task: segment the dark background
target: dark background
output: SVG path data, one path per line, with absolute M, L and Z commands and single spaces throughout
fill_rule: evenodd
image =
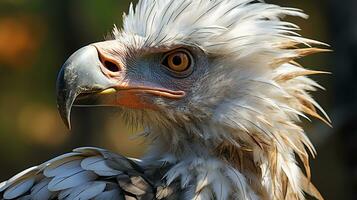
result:
M 55 93 L 55 82 L 58 70 L 69 55 L 79 48 L 90 43 L 103 40 L 116 23 L 120 27 L 122 13 L 128 9 L 129 0 L 63 0 L 59 1 L 37 0 L 0 0 L 0 177 L 2 181 L 19 171 L 79 146 L 99 146 L 131 156 L 140 156 L 145 149 L 145 142 L 131 138 L 136 131 L 126 127 L 111 109 L 74 109 L 73 130 L 70 135 L 63 125 L 56 110 Z M 357 86 L 357 18 L 357 0 L 349 0 L 339 1 L 335 0 L 274 0 L 268 1 L 281 5 L 302 8 L 311 17 L 307 20 L 291 18 L 287 19 L 301 25 L 302 35 L 331 44 L 332 53 L 316 55 L 300 60 L 307 68 L 330 71 L 334 74 L 312 77 L 325 87 L 327 91 L 318 91 L 313 94 L 329 114 L 333 121 L 333 130 L 317 120 L 303 124 L 318 150 L 318 157 L 312 161 L 313 181 L 326 199 L 357 199 Z

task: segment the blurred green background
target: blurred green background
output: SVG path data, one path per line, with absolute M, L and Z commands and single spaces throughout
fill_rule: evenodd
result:
M 114 23 L 120 27 L 122 14 L 128 7 L 130 0 L 63 0 L 59 1 L 37 0 L 0 0 L 0 156 L 1 160 L 0 171 L 0 180 L 4 180 L 19 171 L 80 146 L 99 146 L 131 156 L 140 156 L 145 149 L 145 144 L 142 140 L 131 137 L 136 130 L 132 130 L 124 125 L 111 108 L 74 109 L 72 133 L 68 133 L 61 121 L 56 109 L 55 83 L 58 70 L 71 53 L 83 46 L 93 42 L 100 41 L 111 32 Z M 315 120 L 304 124 L 310 137 L 317 146 L 318 156 L 312 161 L 313 181 L 326 199 L 357 199 L 356 179 L 357 174 L 356 159 L 357 134 L 356 127 L 356 108 L 357 85 L 356 76 L 357 52 L 357 24 L 353 23 L 357 16 L 355 11 L 357 4 L 355 0 L 347 0 L 343 4 L 330 0 L 321 1 L 313 0 L 274 0 L 268 1 L 282 5 L 301 8 L 311 16 L 309 20 L 288 18 L 302 27 L 301 35 L 332 44 L 333 53 L 312 56 L 299 61 L 309 68 L 331 71 L 333 75 L 316 76 L 313 78 L 326 87 L 327 91 L 320 91 L 313 94 L 330 115 L 333 120 L 334 130 Z

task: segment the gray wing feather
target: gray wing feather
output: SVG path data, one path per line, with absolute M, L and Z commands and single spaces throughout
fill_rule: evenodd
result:
M 67 175 L 74 172 L 80 168 L 80 165 L 82 157 L 76 157 L 74 158 L 76 159 L 70 158 L 74 160 L 67 159 L 65 162 L 60 163 L 62 164 L 56 166 L 50 165 L 44 169 L 43 174 L 47 177 L 58 177 L 62 175 L 62 174 L 66 174 Z
M 62 175 L 59 177 L 54 177 L 50 182 L 48 185 L 48 189 L 51 191 L 59 191 L 70 188 L 78 186 L 97 179 L 98 177 L 95 173 L 91 171 L 87 171 L 80 168 L 79 167 L 75 173 L 72 172 L 66 176 L 67 175 Z
M 15 184 L 10 186 L 4 193 L 4 197 L 5 199 L 9 199 L 16 198 L 16 197 L 25 193 L 32 187 L 35 181 L 34 177 L 29 178 L 31 179 L 26 179 L 22 180 L 19 182 Z
M 66 197 L 65 199 L 77 200 L 84 199 L 89 199 L 93 198 L 102 192 L 103 192 L 106 186 L 106 184 L 105 182 L 95 181 L 93 182 L 89 182 L 83 185 L 82 185 L 68 189 L 67 193 Z
M 47 187 L 51 179 L 49 178 L 44 178 L 38 183 L 32 187 L 31 192 L 29 196 L 33 198 L 33 199 L 40 200 L 46 200 L 51 198 L 52 194 L 52 193 Z
M 0 186 L 1 184 L 0 192 L 2 192 L 6 189 L 20 181 L 26 179 L 26 178 L 30 178 L 35 175 L 38 167 L 32 167 L 30 168 L 25 170 L 11 178 L 7 181 L 1 183 Z
M 100 156 L 94 156 L 90 157 L 83 159 L 81 163 L 81 167 L 86 170 L 90 170 L 93 171 L 100 176 L 115 176 L 120 174 L 123 172 L 114 169 L 108 166 L 104 157 Z
M 167 171 L 163 164 L 159 162 L 155 164 L 145 165 L 139 160 L 124 157 L 103 149 L 86 147 L 76 149 L 69 153 L 59 156 L 40 165 L 28 169 L 16 175 L 7 181 L 0 183 L 0 199 L 31 199 L 42 200 L 55 199 L 74 200 L 79 199 L 83 200 L 90 199 L 100 200 L 104 199 L 113 200 L 121 200 L 138 199 L 142 200 L 153 199 L 167 199 L 170 194 L 164 192 L 159 195 L 156 194 L 159 188 L 165 187 L 162 180 L 163 174 Z

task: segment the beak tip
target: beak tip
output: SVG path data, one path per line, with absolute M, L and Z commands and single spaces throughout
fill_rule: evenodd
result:
M 68 130 L 71 130 L 72 129 L 71 124 L 70 118 L 68 115 L 68 119 L 67 117 L 64 121 L 63 119 L 65 125 Z
M 68 130 L 72 130 L 71 129 L 70 113 L 71 112 L 66 109 L 63 109 L 60 105 L 56 106 L 58 107 L 58 110 L 60 114 L 62 120 L 64 124 Z

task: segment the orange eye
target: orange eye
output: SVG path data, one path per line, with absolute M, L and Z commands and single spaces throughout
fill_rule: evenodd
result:
M 169 68 L 170 69 L 175 72 L 182 72 L 188 69 L 189 68 L 191 64 L 190 57 L 186 51 L 182 51 L 180 50 L 168 54 L 164 60 L 162 64 Z

